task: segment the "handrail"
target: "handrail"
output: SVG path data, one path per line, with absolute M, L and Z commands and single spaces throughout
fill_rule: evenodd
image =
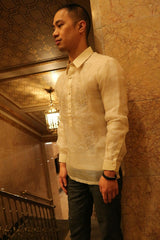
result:
M 53 203 L 53 199 L 47 199 L 33 194 L 26 190 L 25 190 L 21 192 L 20 191 L 21 196 L 27 197 L 28 196 L 35 199 L 48 203 L 52 205 Z
M 49 199 L 48 203 L 43 203 L 39 201 L 26 198 L 19 195 L 10 193 L 2 190 L 0 190 L 0 240 L 7 239 L 19 239 L 28 240 L 32 239 L 37 240 L 41 239 L 50 240 L 50 239 L 54 240 L 58 240 L 58 235 L 54 211 L 55 207 Z M 44 200 L 48 200 L 41 198 Z
M 17 194 L 13 194 L 5 191 L 3 191 L 1 189 L 0 194 L 5 197 L 9 197 L 13 199 L 22 200 L 29 203 L 34 204 L 38 204 L 42 206 L 46 206 L 48 207 L 55 208 L 55 206 L 48 204 L 43 203 L 38 201 L 29 199 L 25 197 L 21 196 Z M 46 200 L 47 202 L 47 199 L 43 199 Z

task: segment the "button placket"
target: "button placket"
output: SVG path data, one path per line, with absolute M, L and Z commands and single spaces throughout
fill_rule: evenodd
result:
M 70 67 L 68 73 L 68 113 L 69 121 L 69 125 L 72 126 L 72 121 L 71 114 L 72 108 L 71 97 L 71 93 L 72 79 L 71 73 L 72 71 L 72 67 Z

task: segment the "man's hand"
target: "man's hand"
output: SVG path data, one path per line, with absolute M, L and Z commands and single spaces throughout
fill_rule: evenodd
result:
M 111 202 L 113 198 L 114 199 L 117 196 L 119 191 L 118 190 L 118 184 L 117 180 L 109 180 L 105 179 L 102 175 L 99 182 L 100 193 L 101 192 L 103 199 L 106 204 Z M 109 177 L 113 177 L 115 176 L 115 172 L 113 171 L 104 171 L 104 174 Z
M 59 182 L 61 187 L 66 194 L 67 194 L 67 174 L 66 163 L 60 163 L 60 167 L 59 178 Z

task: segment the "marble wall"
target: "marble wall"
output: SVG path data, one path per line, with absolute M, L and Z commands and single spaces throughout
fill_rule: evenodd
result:
M 1 128 L 0 133 L 0 189 L 9 192 L 16 194 L 20 194 L 20 192 L 26 190 L 36 195 L 46 198 L 48 198 L 48 194 L 47 190 L 43 159 L 42 160 L 41 144 L 39 140 L 26 133 L 20 129 L 12 125 L 6 121 L 0 118 L 0 124 Z
M 160 72 L 160 0 L 90 0 L 93 22 L 95 45 L 96 50 L 107 55 L 115 57 L 120 63 L 124 69 L 128 83 L 129 117 L 130 130 L 126 138 L 128 152 L 124 160 L 125 169 L 125 173 L 123 190 L 122 207 L 123 214 L 122 221 L 124 236 L 124 240 L 158 240 L 160 236 L 160 141 Z

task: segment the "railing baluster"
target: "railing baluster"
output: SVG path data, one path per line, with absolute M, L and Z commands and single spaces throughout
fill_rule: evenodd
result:
M 39 240 L 39 229 L 38 218 L 36 210 L 36 207 L 34 203 L 33 206 L 34 214 L 34 218 L 36 229 L 36 239 Z
M 3 211 L 2 200 L 0 202 L 1 209 L 0 210 L 1 214 L 0 217 L 1 215 L 0 222 L 0 236 L 2 237 L 4 233 L 4 225 L 5 227 L 3 216 Z M 2 196 L 0 197 L 2 198 Z
M 38 237 L 37 235 L 38 239 L 39 240 L 41 228 L 40 229 L 40 224 L 38 215 L 36 207 L 37 207 L 34 203 L 35 214 L 37 225 L 37 229 Z
M 55 240 L 58 240 L 58 234 L 57 231 L 58 233 L 57 229 L 57 225 L 55 219 L 54 209 L 53 205 L 50 209 L 51 220 L 53 228 L 53 229 Z
M 47 217 L 47 223 L 48 227 L 49 239 L 51 239 L 52 235 L 52 229 L 50 223 L 49 214 L 48 216 L 47 206 L 45 209 Z
M 24 227 L 24 232 L 25 236 L 29 236 L 27 234 L 27 230 L 25 218 L 24 210 L 22 204 L 23 203 L 20 199 L 19 204 L 20 202 L 20 208 L 21 214 L 22 218 L 21 216 L 22 223 Z
M 44 222 L 44 228 L 45 236 L 49 235 L 48 234 L 46 224 L 46 220 L 45 216 L 44 207 L 42 207 L 42 210 Z
M 12 225 L 12 233 L 10 228 L 10 233 L 12 234 L 15 230 L 14 225 L 13 212 L 12 213 L 11 203 L 9 198 L 7 198 L 9 207 L 9 211 L 11 219 Z
M 41 231 L 44 232 L 45 226 L 43 218 L 41 212 L 41 208 L 42 207 L 38 206 L 40 218 L 41 224 Z M 43 233 L 42 232 L 42 234 L 43 234 Z
M 18 224 L 19 220 L 19 218 L 17 206 L 16 199 L 14 199 L 15 209 L 16 214 L 17 218 L 16 226 Z
M 28 219 L 29 227 L 30 230 L 29 233 L 30 238 L 32 239 L 34 235 L 33 232 L 34 234 L 34 226 L 32 218 L 31 205 L 31 203 L 29 202 L 27 202 L 28 211 L 29 215 Z
M 34 232 L 34 239 L 36 240 L 37 238 L 35 236 L 37 236 L 36 231 L 37 233 L 37 226 L 35 225 L 37 225 L 35 217 L 33 211 L 33 206 L 35 205 L 31 204 L 30 203 L 31 215 L 32 213 L 32 218 L 34 229 L 33 234 Z
M 21 221 L 20 216 L 20 212 L 18 210 L 18 205 L 19 199 L 18 199 L 14 201 L 16 211 L 17 221 L 15 225 L 16 230 L 17 240 L 19 240 L 20 234 L 20 225 Z
M 3 214 L 5 223 L 4 234 L 7 234 L 8 232 L 8 220 L 7 219 L 6 210 L 4 202 L 3 196 L 1 196 L 1 200 L 2 204 Z
M 44 211 L 46 222 L 46 227 L 48 238 L 49 240 L 50 238 L 50 232 L 51 230 L 49 226 L 49 220 L 47 216 L 46 206 L 45 208 L 44 206 Z
M 48 208 L 46 209 L 47 215 L 47 219 L 48 217 L 50 231 L 51 239 L 53 239 L 54 235 L 54 227 L 52 223 L 53 223 L 52 220 L 50 212 L 50 208 Z
M 29 213 L 29 209 L 27 201 L 25 201 L 26 213 L 26 217 L 27 217 L 26 221 L 28 232 L 28 239 L 30 240 L 31 239 L 30 236 L 32 235 L 30 235 L 32 231 L 32 226 L 30 217 Z

